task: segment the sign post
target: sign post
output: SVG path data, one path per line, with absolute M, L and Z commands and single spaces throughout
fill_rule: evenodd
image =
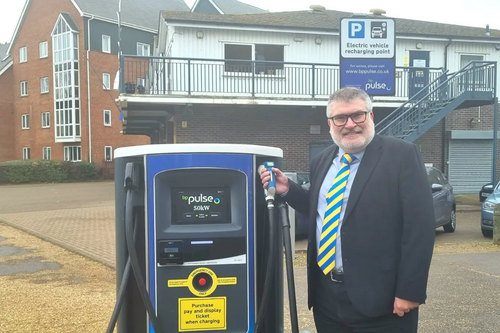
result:
M 347 18 L 342 18 L 340 24 L 340 87 L 350 86 L 359 88 L 365 91 L 370 95 L 395 96 L 395 60 L 396 32 L 394 19 L 383 17 L 369 17 L 365 16 L 359 17 L 354 16 Z

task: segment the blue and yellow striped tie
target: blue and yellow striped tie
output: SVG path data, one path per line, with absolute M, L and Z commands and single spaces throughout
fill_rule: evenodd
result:
M 343 154 L 343 163 L 329 191 L 326 196 L 327 205 L 323 221 L 323 225 L 322 229 L 317 260 L 319 266 L 325 275 L 329 273 L 335 266 L 335 259 L 337 235 L 343 198 L 350 171 L 349 164 L 356 158 L 350 154 Z

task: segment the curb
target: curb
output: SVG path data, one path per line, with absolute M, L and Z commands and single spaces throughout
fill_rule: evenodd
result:
M 462 207 L 458 206 L 456 209 L 456 212 L 466 213 L 469 212 L 481 212 L 481 207 L 476 207 L 470 208 Z

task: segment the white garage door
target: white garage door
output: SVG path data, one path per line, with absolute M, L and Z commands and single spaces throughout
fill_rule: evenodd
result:
M 455 193 L 478 193 L 482 186 L 491 181 L 492 169 L 492 164 L 493 140 L 477 140 L 450 140 L 449 155 L 449 182 L 453 187 Z

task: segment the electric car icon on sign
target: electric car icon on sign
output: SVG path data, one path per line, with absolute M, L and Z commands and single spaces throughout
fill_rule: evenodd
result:
M 371 37 L 374 38 L 383 38 L 384 34 L 384 30 L 383 32 L 382 27 L 373 27 L 371 33 Z

